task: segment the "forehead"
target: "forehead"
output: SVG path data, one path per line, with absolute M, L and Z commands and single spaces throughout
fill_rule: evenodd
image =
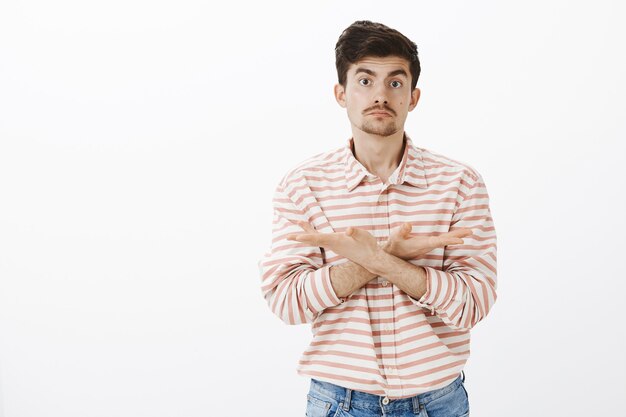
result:
M 354 75 L 358 69 L 366 69 L 376 73 L 376 76 L 385 76 L 389 73 L 396 70 L 403 69 L 409 76 L 410 72 L 410 66 L 408 60 L 404 58 L 396 56 L 389 56 L 385 57 L 365 57 L 350 65 L 348 69 L 348 75 Z

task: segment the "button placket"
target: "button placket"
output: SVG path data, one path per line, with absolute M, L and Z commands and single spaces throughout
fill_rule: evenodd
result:
M 393 308 L 394 304 L 393 297 L 393 287 L 389 281 L 384 277 L 380 277 L 380 285 L 385 288 L 384 293 L 392 295 L 388 301 L 392 311 L 392 317 L 391 322 L 382 324 L 380 339 L 383 344 L 381 350 L 383 354 L 382 365 L 382 370 L 388 383 L 392 385 L 398 385 L 402 383 L 399 379 L 397 368 L 396 357 L 394 325 L 394 315 Z M 389 190 L 390 184 L 386 183 L 380 190 L 376 206 L 377 212 L 386 227 L 381 231 L 387 240 L 390 234 L 389 199 Z M 383 405 L 387 405 L 390 401 L 386 395 L 381 402 Z M 395 388 L 391 391 L 397 391 Z
M 389 238 L 389 223 L 388 202 L 388 198 L 387 185 L 385 185 L 379 192 L 377 199 L 376 206 L 376 213 L 384 220 L 384 224 L 388 227 L 381 231 L 386 242 Z M 383 277 L 379 277 L 380 279 L 379 281 L 382 286 L 387 287 L 390 283 Z M 384 242 L 380 242 L 381 246 Z

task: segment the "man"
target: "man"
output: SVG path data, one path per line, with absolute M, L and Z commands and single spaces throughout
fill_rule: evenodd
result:
M 487 191 L 481 175 L 474 168 L 415 145 L 403 130 L 406 117 L 416 106 L 421 92 L 416 86 L 420 71 L 416 44 L 397 31 L 379 23 L 358 20 L 342 33 L 336 45 L 337 84 L 333 90 L 338 104 L 346 109 L 353 133 L 345 146 L 310 158 L 297 166 L 282 179 L 275 192 L 272 248 L 259 262 L 263 294 L 271 310 L 287 324 L 312 323 L 313 340 L 302 356 L 296 372 L 312 379 L 307 404 L 307 416 L 460 416 L 469 414 L 469 402 L 462 371 L 470 353 L 470 329 L 486 316 L 496 300 L 496 233 L 490 212 Z

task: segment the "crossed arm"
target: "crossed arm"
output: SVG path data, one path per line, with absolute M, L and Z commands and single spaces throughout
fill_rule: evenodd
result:
M 361 266 L 351 261 L 330 267 L 330 276 L 332 285 L 338 297 L 344 298 L 351 294 L 378 276 L 383 276 L 392 282 L 410 296 L 416 299 L 420 299 L 426 292 L 426 273 L 423 267 L 417 266 L 398 258 L 391 254 L 387 254 L 387 256 L 381 257 L 378 269 L 383 272 L 375 274 Z
M 426 272 L 423 267 L 414 265 L 405 260 L 427 253 L 438 247 L 463 243 L 462 237 L 472 235 L 471 229 L 459 229 L 436 236 L 418 237 L 408 238 L 411 228 L 410 224 L 404 224 L 394 231 L 387 242 L 381 246 L 371 234 L 365 230 L 349 227 L 345 233 L 319 233 L 305 222 L 299 222 L 300 227 L 307 233 L 290 234 L 287 238 L 316 246 L 327 248 L 350 260 L 342 264 L 333 266 L 329 269 L 331 284 L 338 297 L 345 298 L 378 276 L 383 276 L 397 286 L 414 299 L 419 300 L 427 292 Z

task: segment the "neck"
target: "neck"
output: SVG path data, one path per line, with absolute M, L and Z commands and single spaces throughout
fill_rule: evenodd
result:
M 390 136 L 386 137 L 359 132 L 353 132 L 353 153 L 356 159 L 371 173 L 377 176 L 385 182 L 388 178 L 399 165 L 402 159 L 404 148 L 404 131 L 399 131 Z

